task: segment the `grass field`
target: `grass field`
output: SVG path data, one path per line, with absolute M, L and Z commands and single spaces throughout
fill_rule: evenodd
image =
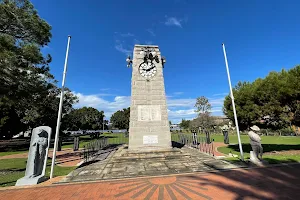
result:
M 0 152 L 0 156 L 3 156 L 16 154 L 25 153 L 29 151 L 9 151 L 7 152 Z
M 0 187 L 12 186 L 15 185 L 15 184 L 17 180 L 25 175 L 26 165 L 27 158 L 15 158 L 13 159 L 4 159 L 0 160 Z M 122 142 L 128 142 L 128 137 L 126 137 L 122 134 L 110 134 L 108 133 L 101 136 L 102 137 L 104 136 L 108 138 L 108 143 L 111 144 Z M 55 166 L 54 172 L 54 176 L 59 176 L 66 175 L 70 172 L 76 168 L 77 167 L 65 167 Z M 80 139 L 80 148 L 82 148 L 88 143 L 94 140 L 89 137 L 91 136 L 81 136 Z M 25 153 L 28 152 L 23 150 L 21 151 L 17 151 L 17 149 L 13 151 L 4 152 L 0 152 L 0 156 L 10 155 L 15 154 Z M 48 178 L 50 174 L 51 160 L 52 159 L 48 159 L 47 164 L 46 171 L 46 175 Z M 62 145 L 62 148 L 72 148 L 73 146 L 73 142 L 71 141 Z
M 296 144 L 300 145 L 300 137 L 290 136 L 261 136 L 262 142 L 262 144 Z M 230 134 L 229 139 L 230 144 L 236 144 L 238 143 L 238 139 L 237 135 L 231 135 Z M 212 135 L 211 138 L 213 138 L 215 142 L 223 142 L 224 138 L 223 135 Z M 241 135 L 241 139 L 242 143 L 249 143 L 249 136 L 247 135 Z
M 15 184 L 17 180 L 25 175 L 26 165 L 27 158 L 16 158 L 14 159 L 6 159 L 0 160 L 0 187 L 12 186 L 15 185 Z M 55 166 L 54 171 L 54 176 L 59 176 L 66 175 L 70 172 L 76 168 L 74 167 L 65 167 Z M 51 161 L 51 159 L 48 159 L 47 163 L 46 172 L 46 177 L 49 177 L 50 173 Z
M 288 151 L 292 150 L 300 150 L 300 137 L 286 136 L 261 136 L 262 140 L 262 144 L 264 151 L 265 155 L 262 157 L 270 163 L 291 162 L 300 162 L 300 153 L 294 153 L 297 151 L 293 151 L 293 153 L 289 154 Z M 230 138 L 230 144 L 226 147 L 219 147 L 217 150 L 225 154 L 229 154 L 230 153 L 238 155 L 240 158 L 240 153 L 237 136 L 232 135 Z M 250 155 L 249 153 L 252 149 L 249 143 L 249 137 L 246 135 L 241 135 L 241 140 L 245 159 L 249 159 Z M 218 135 L 216 136 L 212 136 L 216 142 L 223 142 L 223 136 Z M 286 151 L 288 152 L 284 154 L 280 154 L 281 151 Z M 278 152 L 271 155 L 267 153 L 274 152 L 274 151 Z M 229 160 L 237 160 L 237 158 L 229 158 Z

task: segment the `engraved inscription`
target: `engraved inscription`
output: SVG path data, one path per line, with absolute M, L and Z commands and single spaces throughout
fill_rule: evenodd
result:
M 161 121 L 161 110 L 160 105 L 139 105 L 138 108 L 138 121 Z
M 143 144 L 158 144 L 158 136 L 156 135 L 147 135 L 149 136 L 145 135 L 147 136 L 143 136 Z

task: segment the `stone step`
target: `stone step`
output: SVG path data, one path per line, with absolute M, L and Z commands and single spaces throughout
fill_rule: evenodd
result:
M 111 161 L 114 162 L 127 161 L 144 160 L 168 160 L 177 159 L 177 160 L 181 159 L 190 158 L 191 156 L 190 154 L 186 154 L 180 153 L 182 154 L 173 154 L 168 155 L 162 154 L 152 154 L 144 155 L 146 154 L 141 155 L 129 156 L 124 156 L 116 157 Z
M 127 157 L 141 155 L 143 156 L 146 156 L 152 154 L 162 154 L 166 155 L 173 154 L 171 155 L 176 154 L 180 154 L 181 156 L 182 152 L 180 149 L 169 149 L 167 150 L 159 150 L 137 151 L 133 151 L 135 152 L 128 151 L 125 153 L 123 153 L 123 156 L 129 156 Z

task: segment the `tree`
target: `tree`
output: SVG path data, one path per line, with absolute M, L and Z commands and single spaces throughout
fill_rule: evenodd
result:
M 201 127 L 203 129 L 210 129 L 214 124 L 214 120 L 212 116 L 210 116 L 210 113 L 201 113 L 197 118 L 193 119 L 190 123 L 190 128 L 195 129 Z
M 104 111 L 98 111 L 97 109 L 90 107 L 82 107 L 84 108 L 74 109 L 68 114 L 63 118 L 62 125 L 63 130 L 73 130 L 71 131 L 78 130 L 98 130 L 103 129 L 103 120 L 105 116 L 104 115 Z
M 200 128 L 206 129 L 210 128 L 213 124 L 213 120 L 211 116 L 210 115 L 211 105 L 206 97 L 202 96 L 196 99 L 195 107 L 198 109 L 194 111 L 198 113 L 198 114 L 197 118 L 193 119 L 190 123 L 189 126 L 194 129 L 197 128 L 202 127 Z
M 239 125 L 242 130 L 250 127 L 253 122 L 259 118 L 257 117 L 261 115 L 261 111 L 255 100 L 256 98 L 254 95 L 256 89 L 260 87 L 260 83 L 257 87 L 252 84 L 253 83 L 245 82 L 238 82 L 237 86 L 233 89 L 233 94 L 235 99 L 236 111 L 236 112 L 240 114 L 237 115 L 238 119 Z M 224 108 L 226 109 L 223 109 L 225 115 L 234 122 L 235 122 L 234 117 L 231 96 L 229 95 L 225 97 L 224 104 Z
M 51 27 L 47 22 L 40 18 L 33 6 L 28 0 L 2 0 L 0 3 L 0 132 L 2 137 L 9 138 L 21 131 L 41 125 L 48 125 L 55 129 L 56 123 L 60 89 L 56 85 L 57 82 L 49 71 L 50 69 L 49 65 L 52 59 L 49 54 L 44 56 L 40 50 L 50 42 L 51 34 Z M 67 112 L 78 99 L 66 88 L 67 93 L 64 102 L 64 112 Z
M 287 71 L 283 70 L 279 72 L 270 72 L 265 78 L 261 79 L 262 78 L 256 79 L 253 83 L 247 82 L 239 82 L 233 90 L 235 100 L 238 122 L 242 130 L 248 128 L 254 124 L 259 124 L 263 127 L 275 129 L 279 129 L 289 127 L 293 125 L 300 126 L 299 114 L 300 102 L 300 86 L 299 82 L 300 74 L 300 66 L 296 66 L 296 67 Z M 233 121 L 233 111 L 230 97 L 229 95 L 225 98 L 223 110 L 225 115 Z
M 181 123 L 179 124 L 181 128 L 186 129 L 188 129 L 190 125 L 190 120 L 188 120 L 182 119 Z
M 120 129 L 129 129 L 130 113 L 130 107 L 127 108 L 122 110 L 120 110 L 116 112 L 111 116 L 110 121 L 112 123 L 113 127 Z
M 211 108 L 211 105 L 206 97 L 202 96 L 200 98 L 199 96 L 196 100 L 195 106 L 197 110 L 195 111 L 200 115 L 202 113 L 206 113 L 210 112 Z

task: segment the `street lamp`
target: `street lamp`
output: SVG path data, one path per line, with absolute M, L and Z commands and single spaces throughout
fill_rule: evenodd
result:
M 162 62 L 163 68 L 165 63 L 166 63 L 166 59 L 163 55 L 162 57 L 161 60 L 162 58 Z
M 132 63 L 132 61 L 129 55 L 128 56 L 126 60 L 127 64 L 127 65 L 128 69 Z

